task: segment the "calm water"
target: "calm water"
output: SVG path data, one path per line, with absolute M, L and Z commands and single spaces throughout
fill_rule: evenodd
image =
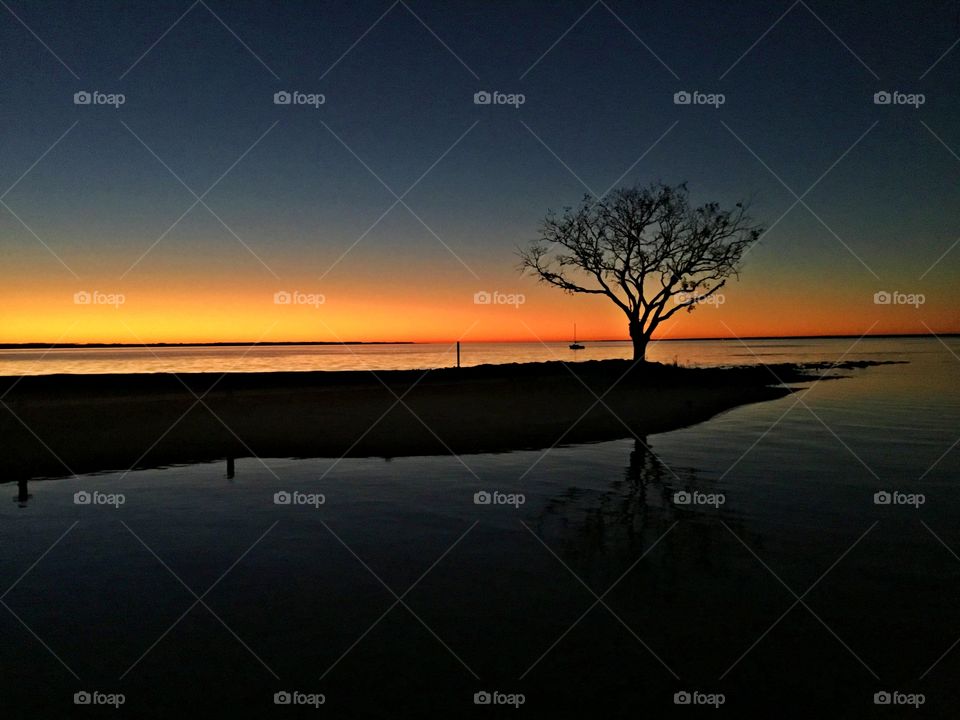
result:
M 455 344 L 440 344 L 325 346 L 249 346 L 227 347 L 61 349 L 45 350 L 0 350 L 0 376 L 72 373 L 227 372 L 424 369 L 455 366 L 456 362 Z M 760 361 L 769 362 L 836 359 L 851 347 L 853 340 L 842 339 L 832 340 L 785 339 L 749 341 L 746 348 L 739 340 L 687 341 L 664 341 L 652 343 L 648 349 L 648 359 L 658 362 L 692 365 L 746 364 Z M 491 363 L 536 362 L 558 360 L 571 361 L 632 358 L 632 346 L 627 342 L 588 343 L 584 351 L 570 351 L 567 343 L 462 343 L 461 365 L 469 366 Z M 860 356 L 885 357 L 911 345 L 906 341 L 867 340 L 857 345 L 848 358 Z
M 549 715 L 558 708 L 586 717 L 670 717 L 715 711 L 674 706 L 676 692 L 723 693 L 722 717 L 740 717 L 759 708 L 762 717 L 956 717 L 960 650 L 960 535 L 960 449 L 960 361 L 936 340 L 865 340 L 849 356 L 910 361 L 856 372 L 851 378 L 815 384 L 799 405 L 796 396 L 739 408 L 697 426 L 640 439 L 464 458 L 330 459 L 239 459 L 232 481 L 221 463 L 33 482 L 29 501 L 0 504 L 0 590 L 10 611 L 0 608 L 0 662 L 6 717 L 73 716 L 72 694 L 81 689 L 125 693 L 121 717 L 169 717 L 203 709 L 224 717 L 236 709 L 284 717 L 272 694 L 284 690 L 325 694 L 321 710 L 291 709 L 300 716 L 396 717 L 416 711 L 431 717 Z M 752 343 L 764 359 L 836 359 L 853 341 Z M 698 362 L 746 362 L 742 348 L 728 343 L 673 343 L 668 352 Z M 476 707 L 472 700 L 480 690 L 524 694 L 523 709 Z M 921 709 L 875 706 L 874 692 L 923 693 Z M 125 496 L 120 508 L 73 504 L 80 489 Z M 685 490 L 725 496 L 720 507 L 675 504 L 674 493 Z M 474 504 L 474 494 L 482 490 L 525 495 L 520 506 Z M 276 505 L 275 492 L 323 493 L 323 505 Z M 920 506 L 873 504 L 879 490 L 924 495 Z

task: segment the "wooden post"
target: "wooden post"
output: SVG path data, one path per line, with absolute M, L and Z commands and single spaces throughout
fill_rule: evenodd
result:
M 235 476 L 235 457 L 227 457 L 227 478 L 232 480 Z
M 460 341 L 457 341 L 457 368 L 460 368 L 461 365 L 460 360 Z

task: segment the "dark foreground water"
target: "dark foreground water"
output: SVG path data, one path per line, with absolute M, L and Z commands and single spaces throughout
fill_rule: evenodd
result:
M 692 428 L 639 439 L 496 455 L 355 460 L 239 458 L 231 480 L 223 463 L 32 482 L 25 501 L 9 483 L 0 510 L 0 656 L 3 717 L 177 717 L 181 716 L 348 717 L 572 716 L 603 717 L 743 716 L 760 708 L 762 717 L 956 717 L 960 703 L 960 527 L 960 449 L 960 361 L 954 340 L 864 341 L 850 356 L 910 360 L 812 386 L 810 393 L 737 409 Z M 797 348 L 797 358 L 839 356 L 853 341 L 833 341 L 835 345 Z M 102 693 L 94 702 L 124 699 L 121 709 L 75 706 L 77 692 Z M 511 504 L 476 504 L 475 493 L 523 494 Z M 324 701 L 319 707 L 275 705 L 277 692 L 289 692 L 295 702 Z M 682 504 L 684 490 L 714 504 Z M 899 492 L 890 504 L 874 503 L 880 491 Z M 290 504 L 275 503 L 275 493 L 297 493 Z M 77 492 L 91 493 L 91 504 L 75 504 Z

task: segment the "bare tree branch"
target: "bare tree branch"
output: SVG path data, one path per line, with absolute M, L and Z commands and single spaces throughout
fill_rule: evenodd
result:
M 521 273 L 529 272 L 540 281 L 571 293 L 605 295 L 626 314 L 636 359 L 643 359 L 645 347 L 656 327 L 680 310 L 691 309 L 720 290 L 730 277 L 736 277 L 743 252 L 761 236 L 763 228 L 753 223 L 743 202 L 728 210 L 714 202 L 692 207 L 686 183 L 674 186 L 659 183 L 618 189 L 601 200 L 587 194 L 578 208 L 567 208 L 562 215 L 548 213 L 541 226 L 539 238 L 519 252 Z M 686 297 L 667 310 L 668 300 L 682 294 Z

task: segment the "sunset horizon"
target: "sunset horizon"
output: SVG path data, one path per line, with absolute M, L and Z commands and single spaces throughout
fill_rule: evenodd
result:
M 960 244 L 960 0 L 836 2 L 825 0 L 497 0 L 0 0 L 0 494 L 0 656 L 3 720 L 71 718 L 98 712 L 135 720 L 256 717 L 405 718 L 535 717 L 683 719 L 700 709 L 738 718 L 958 717 L 960 700 Z
M 46 341 L 0 342 L 0 348 L 35 347 L 48 349 L 78 347 L 165 347 L 188 346 L 227 346 L 248 347 L 258 345 L 288 346 L 333 345 L 407 345 L 430 344 L 455 346 L 458 341 L 462 344 L 516 344 L 537 343 L 556 344 L 569 342 L 570 336 L 558 336 L 527 339 L 457 339 L 442 338 L 427 340 L 413 340 L 397 338 L 387 340 L 347 338 L 332 340 L 289 340 L 279 339 L 267 340 L 243 339 L 167 341 L 163 340 L 125 342 L 104 340 L 84 341 Z M 960 336 L 960 331 L 933 331 L 922 332 L 864 332 L 788 335 L 750 335 L 730 334 L 726 336 L 682 336 L 652 337 L 652 342 L 674 341 L 679 342 L 747 340 L 850 339 L 864 338 L 943 338 Z M 630 337 L 581 336 L 579 340 L 596 343 L 629 343 Z
M 457 342 L 558 342 L 570 339 L 575 322 L 582 337 L 589 340 L 629 339 L 618 311 L 602 299 L 566 296 L 521 277 L 512 284 L 475 290 L 476 284 L 466 285 L 460 292 L 436 293 L 431 301 L 399 303 L 388 294 L 366 296 L 351 290 L 284 289 L 235 295 L 229 290 L 196 300 L 189 291 L 171 293 L 165 301 L 104 285 L 67 286 L 55 299 L 43 299 L 50 292 L 31 294 L 15 291 L 5 304 L 0 344 L 46 343 L 59 344 L 114 343 L 311 342 Z M 724 287 L 720 304 L 705 305 L 674 316 L 655 332 L 654 339 L 687 339 L 953 334 L 960 331 L 960 324 L 950 296 L 960 291 L 953 286 L 909 294 L 923 302 L 877 305 L 873 296 L 885 288 L 838 289 L 832 303 L 808 304 L 812 290 L 788 295 L 774 287 L 764 295 L 750 294 L 746 279 Z M 277 292 L 315 298 L 315 303 L 278 304 L 273 300 Z M 480 291 L 521 302 L 478 305 L 473 296 Z M 87 304 L 76 302 L 76 294 L 89 296 Z M 909 296 L 891 285 L 888 292 Z

